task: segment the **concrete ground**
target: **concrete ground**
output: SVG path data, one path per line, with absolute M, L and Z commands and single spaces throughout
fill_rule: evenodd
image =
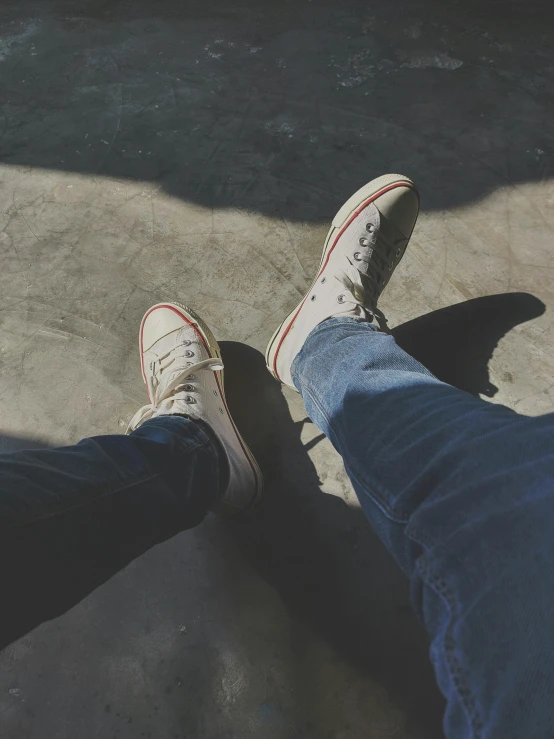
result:
M 17 555 L 4 557 L 2 566 L 13 587 L 3 591 L 0 668 L 0 729 L 3 739 L 84 739 L 95 737 L 175 739 L 385 739 L 440 736 L 441 703 L 427 659 L 426 637 L 410 612 L 407 585 L 361 515 L 337 455 L 306 418 L 300 399 L 271 381 L 260 354 L 277 323 L 297 301 L 312 277 L 329 222 L 343 200 L 366 181 L 387 171 L 406 173 L 420 184 L 423 210 L 409 251 L 381 302 L 400 342 L 445 380 L 530 415 L 553 411 L 554 329 L 554 150 L 552 10 L 544 3 L 408 0 L 189 1 L 167 0 L 5 0 L 0 9 L 0 407 L 3 435 L 65 445 L 90 434 L 119 433 L 144 399 L 136 341 L 140 317 L 152 303 L 169 299 L 187 302 L 205 317 L 224 344 L 230 401 L 266 472 L 267 497 L 254 516 L 232 526 L 210 517 L 202 526 L 158 546 L 118 573 L 117 542 L 105 542 L 104 556 L 86 563 L 60 556 L 60 571 L 34 578 L 32 566 L 19 575 Z

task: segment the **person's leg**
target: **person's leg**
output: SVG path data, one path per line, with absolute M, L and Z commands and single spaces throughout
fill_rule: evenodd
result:
M 432 637 L 431 657 L 440 687 L 448 701 L 444 728 L 449 739 L 468 737 L 552 737 L 554 707 L 550 695 L 554 677 L 554 414 L 536 418 L 524 417 L 443 384 L 398 347 L 391 336 L 376 331 L 371 324 L 338 317 L 321 324 L 310 335 L 291 369 L 309 415 L 339 450 L 365 514 L 411 580 L 414 605 Z
M 208 428 L 184 417 L 164 416 L 148 421 L 129 436 L 103 436 L 86 439 L 74 446 L 55 449 L 24 450 L 0 455 L 0 581 L 3 597 L 0 612 L 0 649 L 42 622 L 63 613 L 145 551 L 183 530 L 199 524 L 224 490 L 226 469 L 215 438 Z
M 75 446 L 0 454 L 0 542 L 1 580 L 4 603 L 0 613 L 0 640 L 16 638 L 34 625 L 65 610 L 145 550 L 183 530 L 199 524 L 209 510 L 231 515 L 250 506 L 260 496 L 262 481 L 258 466 L 235 426 L 225 400 L 219 346 L 209 331 L 191 311 L 175 304 L 162 304 L 147 311 L 140 328 L 141 366 L 151 402 L 133 416 L 129 436 L 101 436 L 84 440 Z
M 414 604 L 432 638 L 431 656 L 439 685 L 448 701 L 444 723 L 448 738 L 553 737 L 554 705 L 549 697 L 554 680 L 554 415 L 526 419 L 505 408 L 491 405 L 442 383 L 396 345 L 393 338 L 371 325 L 376 317 L 382 327 L 385 319 L 377 309 L 377 300 L 404 251 L 417 218 L 418 200 L 414 185 L 405 177 L 389 174 L 370 183 L 352 196 L 335 217 L 324 247 L 321 266 L 305 298 L 281 324 L 270 341 L 266 355 L 269 370 L 279 380 L 300 390 L 309 413 L 341 454 L 365 513 L 411 580 Z
M 142 540 L 145 548 L 181 530 L 197 525 L 216 502 L 224 483 L 225 468 L 221 469 L 216 439 L 208 428 L 182 416 L 161 416 L 146 422 L 130 435 L 109 435 L 85 439 L 73 446 L 49 449 L 25 450 L 0 455 L 0 531 L 4 532 L 21 528 L 53 523 L 55 518 L 64 518 L 65 525 L 81 528 L 84 536 L 98 536 L 103 529 L 117 529 L 124 522 L 125 533 L 132 529 L 135 540 Z M 114 538 L 102 536 L 103 541 Z
M 128 436 L 102 436 L 86 439 L 71 447 L 22 451 L 0 455 L 0 531 L 31 525 L 57 517 L 83 513 L 90 518 L 96 509 L 113 514 L 120 509 L 129 520 L 135 515 L 147 522 L 148 536 L 155 541 L 157 532 L 175 531 L 191 527 L 201 521 L 209 509 L 215 506 L 220 512 L 231 513 L 247 508 L 260 495 L 262 482 L 259 468 L 231 418 L 226 402 L 223 385 L 223 367 L 218 344 L 209 330 L 193 312 L 177 304 L 154 305 L 144 316 L 140 329 L 141 367 L 150 402 L 136 413 L 130 423 Z

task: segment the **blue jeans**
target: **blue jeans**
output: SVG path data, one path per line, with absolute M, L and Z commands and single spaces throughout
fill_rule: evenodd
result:
M 554 680 L 553 628 L 554 624 L 554 414 L 530 419 L 501 406 L 489 404 L 438 381 L 421 365 L 371 325 L 337 317 L 315 328 L 294 363 L 293 376 L 311 418 L 327 435 L 341 456 L 366 516 L 411 581 L 412 601 L 432 639 L 431 657 L 440 689 L 448 701 L 443 725 L 448 739 L 472 737 L 532 738 L 553 736 L 554 704 L 550 696 Z M 30 532 L 55 546 L 56 537 L 46 534 L 59 526 L 79 531 L 78 540 L 102 536 L 108 528 L 131 531 L 138 552 L 180 530 L 199 524 L 218 496 L 226 474 L 218 469 L 219 452 L 209 430 L 183 417 L 162 417 L 148 422 L 128 437 L 108 436 L 84 440 L 72 448 L 3 454 L 0 463 L 0 526 L 3 532 Z

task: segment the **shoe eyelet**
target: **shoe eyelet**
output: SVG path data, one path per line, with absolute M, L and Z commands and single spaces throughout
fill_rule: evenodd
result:
M 310 299 L 311 303 L 312 302 L 316 300 L 316 295 L 312 295 Z
M 192 342 L 190 340 L 187 340 L 183 341 L 183 346 L 190 346 Z
M 196 388 L 192 385 L 188 384 L 184 386 L 183 389 L 188 392 L 193 392 L 195 389 Z
M 401 253 L 401 249 L 400 248 L 396 250 L 396 257 L 400 257 Z
M 188 350 L 185 352 L 185 356 L 188 357 L 192 357 L 194 356 L 194 352 Z
M 376 229 L 375 228 L 374 224 L 370 223 L 367 223 L 366 226 L 366 230 L 370 233 L 374 233 L 372 232 Z
M 190 375 L 188 379 L 191 381 L 197 380 L 196 379 L 194 375 Z
M 357 252 L 354 254 L 354 259 L 357 261 L 362 261 L 361 253 Z
M 368 247 L 370 244 L 369 240 L 365 237 L 360 237 L 359 242 L 360 245 L 364 247 Z
M 343 295 L 339 295 L 337 298 L 337 302 L 341 304 L 345 302 L 345 296 Z
M 187 396 L 184 401 L 190 404 L 195 404 L 197 403 L 196 399 L 191 396 Z
M 324 277 L 321 280 L 321 284 L 325 284 L 326 283 L 326 279 L 328 278 Z
M 216 390 L 213 390 L 213 392 L 214 396 L 216 396 L 217 398 L 218 394 Z
M 223 408 L 220 407 L 219 410 L 220 413 L 223 414 L 224 414 L 224 412 Z

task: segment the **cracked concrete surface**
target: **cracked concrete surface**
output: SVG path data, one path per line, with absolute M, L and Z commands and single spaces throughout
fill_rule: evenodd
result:
M 408 174 L 420 185 L 423 209 L 411 246 L 381 302 L 399 341 L 447 381 L 529 415 L 552 412 L 554 403 L 554 221 L 551 8 L 512 3 L 358 2 L 196 2 L 6 1 L 0 10 L 0 404 L 3 434 L 62 445 L 92 434 L 119 433 L 145 399 L 135 342 L 141 316 L 152 303 L 169 299 L 192 304 L 224 342 L 232 403 L 266 470 L 269 500 L 253 520 L 229 527 L 214 519 L 152 550 L 116 575 L 106 566 L 74 593 L 53 592 L 48 608 L 20 617 L 33 631 L 15 628 L 0 659 L 0 720 L 5 738 L 108 736 L 172 738 L 414 737 L 440 735 L 441 705 L 426 658 L 426 640 L 410 612 L 406 585 L 362 518 L 337 455 L 306 418 L 300 399 L 265 376 L 260 355 L 274 329 L 310 283 L 329 222 L 343 200 L 366 181 L 389 170 Z

